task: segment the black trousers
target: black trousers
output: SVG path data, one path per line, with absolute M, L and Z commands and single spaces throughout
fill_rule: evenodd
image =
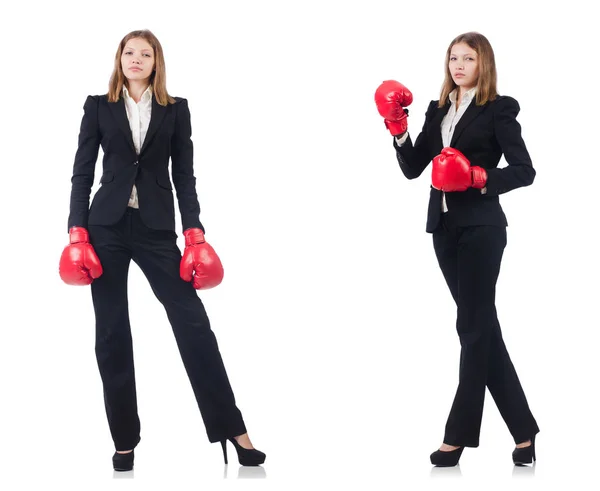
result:
M 433 233 L 433 243 L 438 262 L 457 307 L 457 319 L 456 326 L 461 345 L 459 383 L 445 429 L 444 443 L 455 446 L 478 447 L 486 385 L 489 390 L 508 428 L 516 443 L 525 442 L 540 431 L 531 412 L 518 377 L 503 340 L 495 306 L 495 291 L 503 253 L 507 240 L 505 227 L 491 226 L 460 227 L 453 224 L 450 213 L 444 213 L 440 225 Z
M 140 440 L 140 421 L 138 416 L 131 331 L 128 312 L 127 281 L 130 260 L 135 261 L 148 279 L 154 293 L 165 309 L 174 333 L 177 345 L 194 392 L 206 429 L 209 441 L 213 442 L 246 433 L 245 424 L 236 403 L 217 344 L 204 307 L 192 284 L 180 279 L 179 268 L 181 253 L 177 245 L 175 232 L 151 229 L 143 225 L 138 209 L 128 208 L 120 222 L 113 226 L 89 226 L 90 240 L 102 264 L 104 274 L 92 283 L 91 289 L 96 321 L 96 338 L 95 351 L 103 386 L 106 414 L 116 450 L 128 450 L 134 448 Z

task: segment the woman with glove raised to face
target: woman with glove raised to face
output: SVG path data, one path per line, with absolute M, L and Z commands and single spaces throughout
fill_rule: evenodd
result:
M 195 290 L 216 287 L 223 279 L 223 267 L 215 251 L 205 240 L 195 185 L 190 115 L 187 100 L 167 94 L 164 57 L 160 43 L 149 30 L 129 32 L 119 44 L 107 95 L 87 96 L 73 171 L 68 228 L 70 240 L 60 259 L 59 272 L 65 283 L 73 285 L 90 285 L 96 318 L 96 355 L 103 385 L 105 405 L 109 426 L 116 449 L 113 459 L 114 470 L 130 470 L 133 466 L 133 450 L 140 440 L 140 422 L 138 417 L 132 347 L 127 298 L 127 279 L 130 260 L 135 261 L 146 276 L 156 296 L 165 308 L 203 419 L 210 442 L 221 442 L 226 463 L 226 440 L 233 442 L 241 465 L 261 465 L 266 455 L 253 448 L 235 398 L 205 309 Z M 169 158 L 185 237 L 185 249 L 182 255 L 176 243 L 174 202 L 169 170 Z M 100 144 L 104 152 L 101 185 L 89 208 L 89 198 Z
M 532 184 L 536 173 L 521 135 L 521 128 L 516 118 L 520 108 L 515 98 L 497 95 L 495 59 L 491 45 L 482 34 L 471 32 L 460 35 L 451 42 L 446 53 L 444 82 L 439 101 L 431 101 L 426 112 L 424 125 L 414 144 L 408 132 L 408 112 L 405 108 L 412 103 L 412 93 L 399 82 L 388 80 L 381 84 L 374 95 L 378 110 L 391 134 L 401 170 L 408 179 L 418 178 L 432 161 L 431 188 L 426 231 L 431 233 L 438 262 L 457 307 L 457 330 L 461 345 L 459 383 L 446 425 L 443 443 L 431 456 L 432 465 L 452 466 L 457 464 L 464 448 L 478 446 L 486 385 L 489 390 L 516 444 L 511 457 L 516 465 L 535 461 L 535 436 L 539 431 L 504 343 L 495 308 L 495 289 L 506 241 L 507 220 L 499 202 L 499 195 Z M 496 168 L 503 153 L 508 167 Z

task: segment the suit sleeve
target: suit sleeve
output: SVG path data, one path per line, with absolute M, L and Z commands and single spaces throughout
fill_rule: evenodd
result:
M 81 122 L 78 140 L 78 148 L 74 159 L 73 174 L 71 180 L 70 212 L 68 220 L 68 230 L 74 226 L 87 228 L 90 194 L 94 179 L 95 168 L 101 139 L 98 124 L 98 97 L 89 95 L 86 100 L 83 108 L 84 114 Z
M 487 169 L 488 178 L 486 183 L 487 195 L 499 195 L 520 187 L 527 186 L 533 183 L 536 173 L 521 134 L 521 127 L 516 118 L 520 110 L 518 102 L 512 97 L 503 97 L 496 102 L 494 110 L 494 129 L 496 139 L 501 148 L 508 166 L 503 168 Z
M 421 132 L 418 136 L 414 145 L 409 134 L 403 145 L 398 145 L 395 137 L 393 142 L 398 162 L 402 171 L 406 178 L 411 179 L 419 177 L 431 161 L 429 140 L 427 132 L 427 125 L 435 110 L 436 105 L 436 101 L 431 101 L 425 115 L 425 120 Z
M 182 221 L 182 226 L 184 231 L 190 228 L 199 228 L 204 232 L 204 228 L 199 219 L 200 208 L 196 190 L 196 181 L 193 169 L 193 143 L 191 137 L 192 132 L 191 125 L 191 117 L 187 99 L 181 99 L 176 105 L 176 118 L 174 132 L 172 137 L 171 146 L 172 178 L 175 189 Z

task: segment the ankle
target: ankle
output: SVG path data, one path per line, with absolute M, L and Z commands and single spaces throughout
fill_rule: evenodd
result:
M 239 445 L 243 448 L 249 449 L 253 449 L 254 448 L 251 442 L 247 433 L 245 434 L 234 437 L 234 439 L 237 443 Z
M 516 448 L 525 448 L 531 446 L 531 440 L 527 440 L 527 441 L 520 443 L 516 445 Z
M 458 446 L 456 446 L 447 444 L 443 442 L 439 450 L 442 451 L 453 451 L 458 449 L 462 447 Z

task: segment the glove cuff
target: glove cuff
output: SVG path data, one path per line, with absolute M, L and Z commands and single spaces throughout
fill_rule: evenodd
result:
M 82 243 L 89 243 L 89 234 L 86 228 L 74 226 L 69 231 L 69 244 Z
M 385 126 L 390 132 L 394 136 L 400 136 L 404 134 L 407 130 L 407 118 L 405 117 L 397 121 L 393 121 L 386 119 L 384 121 Z
M 205 242 L 204 233 L 200 228 L 190 228 L 183 232 L 185 239 L 185 246 L 188 246 Z
M 473 181 L 472 186 L 474 188 L 481 189 L 485 187 L 487 182 L 487 173 L 485 169 L 481 167 L 477 166 L 471 167 L 472 181 Z

